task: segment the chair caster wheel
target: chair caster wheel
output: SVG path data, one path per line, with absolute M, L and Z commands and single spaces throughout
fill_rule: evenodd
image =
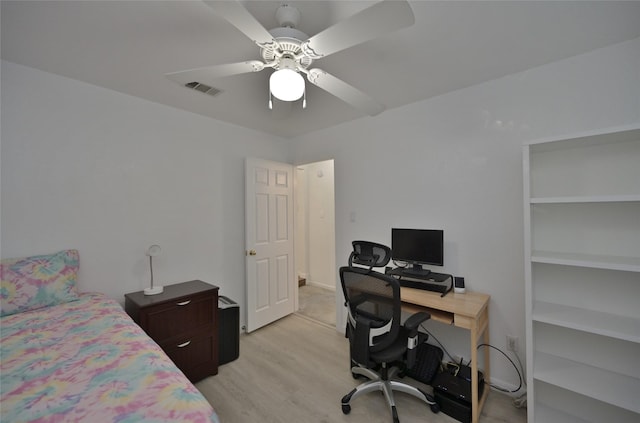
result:
M 439 405 L 436 403 L 430 406 L 431 411 L 435 414 L 439 413 L 440 409 Z
M 345 415 L 350 413 L 351 409 L 350 405 L 346 404 L 343 404 L 342 407 L 342 411 Z

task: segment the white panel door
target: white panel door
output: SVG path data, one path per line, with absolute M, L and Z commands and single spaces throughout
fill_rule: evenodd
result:
M 294 274 L 293 191 L 293 165 L 252 158 L 247 158 L 245 163 L 246 179 L 246 212 L 246 253 L 247 331 L 250 332 L 281 318 L 294 312 L 295 280 Z

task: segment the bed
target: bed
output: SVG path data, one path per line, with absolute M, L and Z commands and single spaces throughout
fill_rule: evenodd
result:
M 0 420 L 4 422 L 208 422 L 219 423 L 218 417 L 208 402 L 152 339 L 132 321 L 117 302 L 99 293 L 77 293 L 74 287 L 79 256 L 76 250 L 67 250 L 52 255 L 2 260 L 2 283 L 0 287 L 1 312 L 0 325 Z

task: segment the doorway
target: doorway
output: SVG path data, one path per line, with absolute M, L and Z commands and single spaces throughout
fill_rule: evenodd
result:
M 294 198 L 295 216 L 295 267 L 298 280 L 298 314 L 336 328 L 336 313 L 335 298 L 337 282 L 336 277 L 335 250 L 335 194 L 334 161 L 328 160 L 297 166 L 295 170 L 296 181 Z

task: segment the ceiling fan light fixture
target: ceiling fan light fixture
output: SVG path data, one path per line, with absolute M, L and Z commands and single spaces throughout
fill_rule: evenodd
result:
M 298 72 L 287 68 L 280 69 L 272 73 L 269 81 L 271 94 L 282 101 L 296 101 L 302 97 L 305 91 L 305 84 L 304 79 Z

